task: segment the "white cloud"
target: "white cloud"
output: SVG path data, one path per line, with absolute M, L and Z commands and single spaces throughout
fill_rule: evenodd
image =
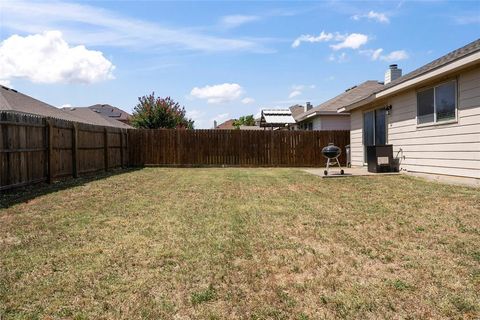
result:
M 246 97 L 244 98 L 240 101 L 244 104 L 250 104 L 255 102 L 255 99 L 254 99 L 250 97 Z
M 332 62 L 336 62 L 340 63 L 347 62 L 349 60 L 347 54 L 345 52 L 339 53 L 341 54 L 336 55 L 333 53 L 329 56 L 328 60 Z
M 2 77 L 7 79 L 16 78 L 23 78 L 38 83 L 56 83 L 60 82 L 69 83 L 91 83 L 113 78 L 113 71 L 115 67 L 111 62 L 104 57 L 102 52 L 90 50 L 83 46 L 79 46 L 71 47 L 62 37 L 61 31 L 49 31 L 42 34 L 29 35 L 24 37 L 15 35 L 8 38 L 0 43 L 0 70 L 2 70 Z
M 208 85 L 202 88 L 194 87 L 191 91 L 190 95 L 196 98 L 201 99 L 206 99 L 208 103 L 218 103 L 229 102 L 238 99 L 244 92 L 243 88 L 239 84 L 233 83 L 222 83 L 224 84 L 212 85 L 213 86 Z
M 380 57 L 382 52 L 383 52 L 383 49 L 381 48 L 378 49 L 373 51 L 372 54 L 372 60 L 376 60 Z
M 3 86 L 10 88 L 14 88 L 13 87 L 11 83 L 10 80 L 6 79 L 0 79 L 0 85 Z
M 70 109 L 68 108 L 73 108 L 73 106 L 72 105 L 67 103 L 68 104 L 64 104 L 60 106 L 61 109 L 65 108 Z
M 380 59 L 388 62 L 392 62 L 406 59 L 409 57 L 407 52 L 404 50 L 400 50 L 396 51 L 393 51 L 386 55 L 382 55 L 380 58 Z
M 291 99 L 298 96 L 302 95 L 305 90 L 314 89 L 317 87 L 314 84 L 310 85 L 306 85 L 300 84 L 302 85 L 292 85 L 290 94 L 289 94 L 288 98 Z
M 260 17 L 251 15 L 229 15 L 222 17 L 222 18 L 220 22 L 223 27 L 226 28 L 235 28 L 247 23 L 255 21 L 260 19 Z
M 393 62 L 410 58 L 408 54 L 405 50 L 401 50 L 393 51 L 387 54 L 381 54 L 384 52 L 383 48 L 378 48 L 380 49 L 372 50 L 363 50 L 359 53 L 369 56 L 373 61 L 382 60 L 380 61 Z
M 355 20 L 359 20 L 363 18 L 369 19 L 370 20 L 374 20 L 378 22 L 385 23 L 389 23 L 390 21 L 386 13 L 382 13 L 373 11 L 369 11 L 367 14 L 361 15 L 355 15 L 351 17 Z
M 40 30 L 62 30 L 65 38 L 70 43 L 92 46 L 108 46 L 123 47 L 136 50 L 147 50 L 155 49 L 165 51 L 170 50 L 192 50 L 208 52 L 229 51 L 240 51 L 269 52 L 263 45 L 264 40 L 251 38 L 228 38 L 205 34 L 197 30 L 182 28 L 167 27 L 161 24 L 120 15 L 111 11 L 84 4 L 58 1 L 34 2 L 29 2 L 22 0 L 15 1 L 2 1 L 1 7 L 2 13 L 2 28 L 21 33 L 36 33 Z
M 310 35 L 308 34 L 302 35 L 295 39 L 291 46 L 295 48 L 299 47 L 302 42 L 308 42 L 312 43 L 319 42 L 325 42 L 330 41 L 335 38 L 334 34 L 330 33 L 326 33 L 323 31 L 317 36 Z
M 470 14 L 459 16 L 455 16 L 454 19 L 455 23 L 462 25 L 475 24 L 480 24 L 480 16 L 477 10 L 477 13 L 475 14 Z
M 302 94 L 302 91 L 298 90 L 295 90 L 291 92 L 288 97 L 290 98 L 290 99 L 300 95 Z
M 346 48 L 355 49 L 357 49 L 368 42 L 368 36 L 363 34 L 355 33 L 353 33 L 345 37 L 345 39 L 341 42 L 337 44 L 331 45 L 329 46 L 334 50 L 338 50 Z
M 308 34 L 302 35 L 295 39 L 291 46 L 294 48 L 296 48 L 300 46 L 302 42 L 308 42 L 312 43 L 321 42 L 328 42 L 335 41 L 338 43 L 329 46 L 334 50 L 338 50 L 346 48 L 357 49 L 361 46 L 367 43 L 369 39 L 367 35 L 362 34 L 358 33 L 347 34 L 333 33 L 327 33 L 323 31 L 317 36 L 313 36 Z

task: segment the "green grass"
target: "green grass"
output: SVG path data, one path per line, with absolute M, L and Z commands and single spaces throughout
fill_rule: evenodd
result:
M 0 319 L 357 319 L 478 319 L 480 315 L 480 193 L 478 189 L 437 184 L 405 176 L 362 177 L 339 179 L 323 179 L 294 169 L 178 169 L 149 168 L 90 180 L 81 180 L 59 183 L 42 189 L 38 186 L 0 197 L 0 287 Z

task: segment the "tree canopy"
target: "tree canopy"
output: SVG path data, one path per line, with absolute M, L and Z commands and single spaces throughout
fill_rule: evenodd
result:
M 131 122 L 132 126 L 139 128 L 151 129 L 164 128 L 193 129 L 194 121 L 187 118 L 185 108 L 180 105 L 180 104 L 169 97 L 164 98 L 156 97 L 154 93 L 138 98 L 139 102 L 134 109 Z
M 249 126 L 254 126 L 255 124 L 255 120 L 253 115 L 246 115 L 248 116 L 243 116 L 233 122 L 233 127 L 234 125 L 237 129 L 238 128 L 242 125 Z

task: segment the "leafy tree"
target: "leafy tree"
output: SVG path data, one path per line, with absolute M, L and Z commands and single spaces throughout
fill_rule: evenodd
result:
M 242 125 L 249 126 L 254 126 L 255 124 L 255 120 L 253 115 L 246 115 L 248 116 L 243 116 L 233 122 L 233 127 L 234 125 L 237 129 L 238 128 Z
M 169 97 L 164 98 L 156 97 L 154 93 L 138 98 L 139 102 L 134 110 L 131 122 L 134 127 L 139 128 L 151 129 L 164 128 L 193 129 L 194 121 L 186 117 L 186 112 L 184 107 L 180 106 L 180 104 Z

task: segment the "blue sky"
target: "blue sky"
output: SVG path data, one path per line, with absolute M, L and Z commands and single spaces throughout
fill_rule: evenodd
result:
M 214 119 L 221 121 L 247 114 L 257 114 L 263 107 L 284 107 L 309 101 L 316 105 L 365 80 L 382 80 L 389 64 L 398 63 L 405 73 L 480 37 L 480 1 L 439 1 L 417 2 L 404 1 L 350 2 L 335 1 L 315 2 L 236 2 L 92 1 L 70 2 L 33 2 L 0 0 L 0 82 L 53 105 L 86 106 L 97 103 L 108 103 L 132 112 L 138 97 L 154 91 L 158 96 L 170 96 L 184 105 L 198 128 L 210 128 Z

